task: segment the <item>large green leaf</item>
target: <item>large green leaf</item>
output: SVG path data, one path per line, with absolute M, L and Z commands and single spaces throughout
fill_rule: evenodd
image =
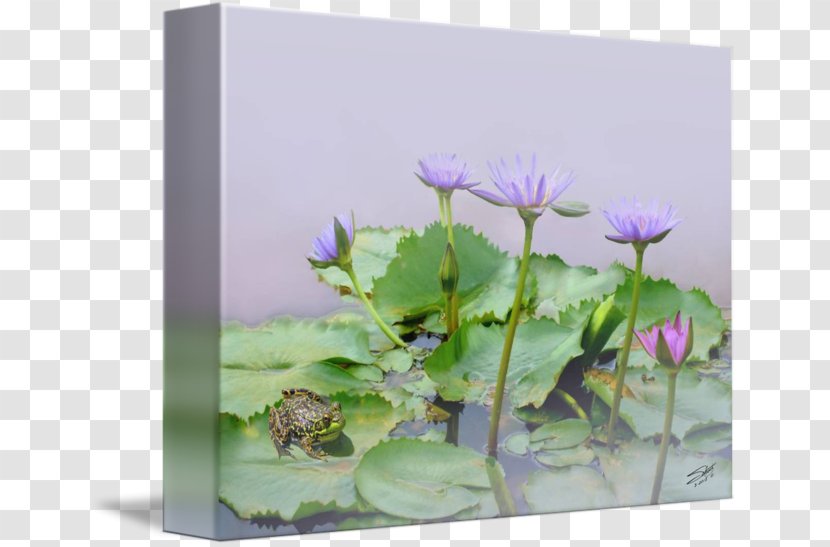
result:
M 438 223 L 434 223 L 425 228 L 423 234 L 412 234 L 401 239 L 398 244 L 396 257 L 389 263 L 384 276 L 375 280 L 373 298 L 379 313 L 388 320 L 394 322 L 420 317 L 432 312 L 441 312 L 444 307 L 444 300 L 438 277 L 439 268 L 447 243 L 446 229 Z M 505 299 L 503 294 L 511 292 L 509 286 L 515 287 L 515 266 L 511 269 L 510 264 L 515 262 L 487 240 L 483 235 L 475 233 L 472 227 L 461 225 L 454 225 L 455 248 L 460 274 L 458 289 L 461 318 L 490 313 L 501 319 L 508 313 L 512 299 Z M 477 298 L 485 298 L 487 303 L 472 303 Z M 499 288 L 495 292 L 483 290 L 486 286 Z
M 383 276 L 389 263 L 396 255 L 397 242 L 403 237 L 412 233 L 411 229 L 400 227 L 388 228 L 363 227 L 356 231 L 351 253 L 354 270 L 363 289 L 368 293 L 372 291 L 374 279 Z M 334 287 L 341 295 L 350 295 L 354 292 L 349 276 L 337 267 L 328 268 L 314 268 L 321 280 Z
M 424 520 L 448 517 L 479 504 L 483 494 L 489 491 L 489 481 L 486 470 L 484 456 L 466 447 L 457 447 L 446 443 L 428 442 L 413 439 L 401 438 L 386 441 L 369 450 L 362 458 L 355 473 L 355 481 L 361 496 L 371 504 L 386 513 L 401 517 Z
M 300 320 L 284 317 L 255 328 L 249 328 L 237 323 L 228 324 L 221 331 L 220 411 L 232 413 L 242 418 L 251 416 L 278 400 L 282 389 L 302 387 L 327 395 L 340 391 L 363 393 L 370 389 L 367 379 L 379 380 L 382 372 L 375 367 L 355 363 L 372 363 L 376 358 L 369 352 L 367 332 L 360 323 L 346 323 L 323 320 Z
M 659 503 L 726 498 L 731 497 L 731 461 L 710 456 L 697 456 L 669 447 Z M 658 456 L 659 447 L 652 442 L 635 440 L 629 443 L 623 443 L 615 454 L 611 454 L 607 449 L 596 447 L 595 451 L 600 460 L 601 466 L 608 482 L 621 505 L 638 505 L 649 504 Z M 694 482 L 687 484 L 697 475 L 695 471 L 714 464 L 711 477 L 703 483 L 695 487 Z
M 556 319 L 561 311 L 571 305 L 578 305 L 580 301 L 588 299 L 601 300 L 605 296 L 614 292 L 618 286 L 625 281 L 626 268 L 615 262 L 606 270 L 602 272 L 587 266 L 569 266 L 557 255 L 540 256 L 535 254 L 531 256 L 530 269 L 537 282 L 537 290 L 534 301 L 537 317 L 548 317 Z
M 312 460 L 297 447 L 290 447 L 295 458 L 278 456 L 268 432 L 268 419 L 266 414 L 256 414 L 249 423 L 226 414 L 220 414 L 220 447 L 219 496 L 240 518 L 277 517 L 290 521 L 327 511 L 357 510 L 359 503 L 355 488 L 353 474 L 360 455 L 386 437 L 397 423 L 409 417 L 407 411 L 401 407 L 396 409 L 377 395 L 356 396 L 339 394 L 331 398 L 341 403 L 347 423 L 339 440 L 324 445 L 324 449 L 331 454 L 325 461 Z
M 271 406 L 281 398 L 283 389 L 302 387 L 316 392 L 322 395 L 330 395 L 339 391 L 346 391 L 352 393 L 365 393 L 371 389 L 371 384 L 367 381 L 356 378 L 338 366 L 327 363 L 313 363 L 305 366 L 298 366 L 283 370 L 250 370 L 230 368 L 221 369 L 219 377 L 219 411 L 234 414 L 242 418 L 247 418 L 259 412 L 263 412 L 266 406 Z
M 487 392 L 496 382 L 502 348 L 504 344 L 506 327 L 501 325 L 486 326 L 479 324 L 464 323 L 449 340 L 437 348 L 424 364 L 424 368 L 429 377 L 438 384 L 438 391 L 446 401 L 482 402 L 487 398 Z M 563 327 L 548 319 L 534 319 L 518 326 L 508 369 L 506 385 L 515 406 L 535 405 L 540 406 L 554 387 L 565 365 L 574 357 L 582 353 L 580 345 L 581 330 Z
M 646 277 L 641 284 L 641 291 L 635 329 L 641 330 L 658 323 L 662 324 L 667 318 L 673 319 L 679 310 L 683 318 L 692 317 L 694 325 L 694 347 L 689 359 L 708 360 L 709 349 L 720 343 L 727 326 L 721 311 L 704 291 L 697 289 L 682 291 L 673 283 L 666 279 L 654 280 Z M 615 304 L 627 314 L 631 304 L 631 293 L 633 286 L 633 276 L 629 276 L 625 283 L 615 293 Z M 654 366 L 654 359 L 648 356 L 635 338 L 629 359 L 629 366 L 645 365 L 650 367 Z M 626 321 L 616 329 L 609 342 L 609 347 L 621 347 L 625 333 Z
M 731 390 L 729 386 L 717 380 L 706 378 L 700 379 L 696 373 L 687 367 L 682 367 L 678 377 L 674 417 L 672 425 L 672 433 L 681 439 L 695 426 L 711 422 L 726 423 L 731 422 Z M 667 374 L 661 366 L 649 371 L 646 367 L 632 367 L 627 370 L 624 393 L 620 407 L 620 418 L 642 439 L 662 434 L 667 394 Z M 610 406 L 613 400 L 613 375 L 607 372 L 588 369 L 585 375 L 585 383 L 602 401 Z M 642 381 L 645 374 L 647 381 Z
M 221 367 L 252 370 L 273 369 L 286 369 L 298 365 L 305 365 L 321 361 L 348 363 L 372 363 L 376 360 L 369 351 L 368 334 L 361 325 L 317 320 L 282 317 L 251 329 L 239 323 L 230 323 L 223 326 L 220 339 Z
M 537 470 L 530 474 L 527 482 L 523 487 L 524 495 L 532 512 L 537 513 L 570 511 L 574 510 L 595 509 L 620 505 L 602 475 L 593 468 L 578 465 L 558 469 L 544 470 Z

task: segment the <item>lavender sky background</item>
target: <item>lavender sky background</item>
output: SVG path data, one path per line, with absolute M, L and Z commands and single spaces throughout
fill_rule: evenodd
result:
M 316 278 L 305 259 L 313 238 L 334 214 L 354 209 L 357 224 L 422 226 L 437 219 L 437 199 L 412 175 L 419 157 L 431 152 L 457 152 L 475 167 L 474 179 L 491 189 L 485 161 L 535 151 L 547 171 L 562 163 L 578 177 L 561 199 L 587 201 L 595 212 L 581 219 L 567 219 L 547 211 L 536 225 L 534 251 L 559 254 L 566 262 L 605 268 L 616 258 L 633 265 L 632 248 L 604 240 L 612 230 L 598 208 L 622 194 L 672 201 L 685 221 L 662 243 L 648 248 L 644 269 L 649 275 L 670 277 L 683 288 L 703 287 L 720 306 L 730 305 L 731 267 L 729 49 L 575 37 L 551 34 L 253 9 L 226 10 L 223 254 L 223 318 L 254 324 L 274 315 L 316 316 L 343 306 L 341 300 Z M 522 223 L 514 210 L 494 207 L 464 191 L 453 196 L 455 222 L 475 225 L 500 247 L 515 254 L 521 249 Z

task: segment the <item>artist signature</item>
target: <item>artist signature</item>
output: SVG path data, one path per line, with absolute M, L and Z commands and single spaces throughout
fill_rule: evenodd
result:
M 687 475 L 688 480 L 687 485 L 692 485 L 697 487 L 707 482 L 710 478 L 714 476 L 714 469 L 715 465 L 714 463 L 710 465 L 703 465 L 694 470 Z

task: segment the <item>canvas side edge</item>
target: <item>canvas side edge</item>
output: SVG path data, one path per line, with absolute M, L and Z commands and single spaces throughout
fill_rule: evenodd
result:
M 221 5 L 166 12 L 164 19 L 164 330 L 163 512 L 165 531 L 212 538 L 217 538 L 219 366 L 219 335 L 221 304 L 221 187 L 222 170 L 221 141 Z

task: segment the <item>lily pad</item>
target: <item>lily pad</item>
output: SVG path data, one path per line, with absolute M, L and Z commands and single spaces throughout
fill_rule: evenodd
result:
M 571 305 L 577 304 L 583 300 L 600 300 L 612 293 L 625 281 L 626 271 L 625 267 L 615 262 L 605 271 L 599 272 L 594 268 L 586 266 L 570 266 L 556 255 L 544 256 L 535 254 L 531 256 L 530 271 L 538 281 L 534 300 L 537 317 L 557 318 L 560 311 Z
M 693 427 L 685 436 L 682 441 L 682 447 L 692 452 L 705 453 L 712 453 L 717 452 L 726 448 L 732 444 L 732 428 L 731 424 L 714 422 Z
M 367 501 L 385 513 L 401 517 L 426 520 L 448 517 L 478 505 L 483 494 L 489 491 L 489 481 L 485 467 L 485 456 L 465 447 L 457 447 L 446 443 L 426 442 L 413 439 L 401 438 L 386 441 L 369 450 L 362 458 L 355 473 L 355 481 L 360 495 Z
M 244 419 L 279 400 L 281 389 L 303 387 L 327 396 L 339 391 L 364 392 L 370 388 L 365 380 L 378 381 L 382 379 L 382 371 L 371 365 L 376 359 L 369 351 L 369 339 L 366 330 L 357 322 L 336 322 L 329 320 L 304 320 L 282 317 L 252 329 L 236 322 L 223 326 L 220 339 L 221 363 L 220 388 L 220 411 L 232 413 Z
M 480 402 L 486 399 L 486 390 L 495 384 L 504 340 L 506 327 L 501 325 L 486 326 L 479 324 L 464 323 L 448 341 L 437 348 L 424 364 L 424 369 L 430 378 L 438 384 L 438 391 L 446 401 Z M 581 331 L 562 327 L 548 319 L 534 319 L 518 326 L 507 376 L 507 384 L 514 406 L 542 405 L 569 361 L 583 352 L 580 346 Z
M 518 433 L 515 433 L 509 436 L 505 441 L 505 450 L 516 455 L 522 456 L 526 455 L 529 447 L 529 441 L 530 439 L 528 433 L 522 432 Z
M 413 355 L 406 349 L 399 348 L 383 353 L 382 355 L 376 364 L 384 371 L 406 372 L 410 369 L 413 363 Z
M 660 498 L 660 503 L 726 498 L 731 497 L 731 461 L 711 456 L 699 456 L 670 448 L 668 454 Z M 655 443 L 635 440 L 629 443 L 623 443 L 616 454 L 611 454 L 606 448 L 595 448 L 605 476 L 621 505 L 640 505 L 649 504 L 659 449 Z M 712 465 L 711 476 L 705 472 Z M 707 480 L 695 486 L 701 480 L 709 476 Z
M 547 405 L 538 408 L 532 406 L 518 407 L 513 409 L 513 415 L 520 420 L 526 423 L 539 425 L 559 421 L 565 417 L 565 412 L 559 408 L 551 408 Z
M 339 440 L 325 445 L 324 449 L 336 454 L 338 446 L 348 446 L 350 453 L 347 457 L 329 456 L 326 461 L 312 460 L 297 447 L 290 448 L 296 459 L 288 457 L 279 458 L 269 435 L 267 414 L 258 414 L 247 422 L 226 414 L 220 414 L 220 447 L 219 496 L 240 518 L 275 517 L 290 521 L 327 511 L 350 511 L 358 508 L 358 500 L 354 484 L 353 473 L 360 455 L 384 438 L 397 423 L 407 418 L 406 410 L 395 408 L 375 394 L 359 397 L 343 394 L 332 397 L 341 403 L 347 423 Z
M 695 426 L 712 422 L 731 423 L 731 390 L 729 386 L 719 381 L 708 378 L 700 379 L 694 371 L 684 367 L 678 375 L 675 410 L 672 426 L 672 434 L 681 439 Z M 640 439 L 644 439 L 662 434 L 667 394 L 667 375 L 661 366 L 649 371 L 646 367 L 631 367 L 626 372 L 626 385 L 620 407 L 620 417 Z M 607 372 L 588 369 L 585 375 L 585 384 L 606 404 L 610 406 L 613 398 L 613 376 Z M 642 376 L 646 375 L 647 381 L 643 381 Z
M 529 477 L 527 482 L 522 489 L 526 500 L 532 512 L 537 513 L 558 512 L 609 507 L 620 505 L 602 475 L 593 468 L 582 466 L 571 466 L 560 469 L 541 470 L 534 471 Z
M 254 414 L 263 412 L 267 406 L 271 406 L 280 399 L 282 389 L 302 387 L 326 396 L 342 391 L 359 394 L 365 393 L 371 389 L 372 384 L 356 377 L 337 365 L 326 363 L 314 363 L 304 366 L 298 366 L 282 370 L 267 369 L 263 370 L 251 370 L 231 368 L 221 368 L 220 373 L 220 412 L 230 413 L 246 419 Z
M 588 465 L 595 459 L 595 455 L 592 449 L 583 445 L 557 450 L 543 450 L 539 451 L 534 454 L 537 461 L 542 464 L 551 467 L 566 467 L 574 465 Z
M 625 320 L 626 316 L 614 303 L 615 299 L 613 294 L 596 306 L 591 313 L 581 341 L 584 351 L 581 361 L 588 365 L 593 364 L 607 343 L 615 329 Z
M 673 283 L 666 279 L 655 280 L 647 277 L 641 282 L 641 292 L 635 329 L 641 330 L 673 318 L 679 310 L 684 318 L 692 317 L 694 325 L 694 345 L 689 360 L 708 360 L 709 350 L 720 343 L 727 326 L 721 311 L 704 291 L 696 288 L 689 291 L 682 291 Z M 625 283 L 615 292 L 615 304 L 628 315 L 631 302 L 631 293 L 633 286 L 633 276 L 629 276 Z M 637 366 L 644 365 L 652 368 L 656 362 L 643 350 L 635 336 L 629 359 L 629 366 Z M 627 320 L 619 326 L 609 340 L 608 347 L 621 347 L 625 332 Z
M 446 229 L 438 223 L 434 223 L 425 228 L 423 234 L 414 233 L 400 240 L 397 247 L 397 255 L 389 264 L 384 275 L 375 280 L 373 298 L 378 311 L 387 321 L 396 322 L 420 318 L 430 313 L 443 311 L 444 299 L 438 278 L 438 271 L 447 243 Z M 504 288 L 488 295 L 484 288 L 503 284 L 515 286 L 515 280 L 511 281 L 510 264 L 516 259 L 511 259 L 483 236 L 475 233 L 472 227 L 457 224 L 454 228 L 455 246 L 460 275 L 458 287 L 461 318 L 468 318 L 473 314 L 491 313 L 497 317 L 505 317 L 513 300 L 503 301 Z M 483 298 L 491 304 L 473 303 L 477 298 Z
M 374 279 L 383 276 L 389 263 L 397 254 L 397 244 L 400 239 L 412 233 L 412 229 L 400 227 L 387 228 L 363 227 L 356 231 L 351 253 L 353 266 L 359 282 L 367 293 L 371 293 L 373 286 Z M 321 280 L 335 288 L 342 295 L 350 295 L 354 292 L 349 276 L 337 267 L 314 268 Z
M 230 323 L 223 326 L 220 339 L 221 367 L 251 370 L 274 369 L 286 369 L 298 365 L 305 365 L 317 362 L 360 363 L 367 364 L 373 363 L 375 359 L 369 351 L 368 334 L 361 325 L 336 323 L 321 320 L 295 319 L 290 317 L 282 317 L 256 327 L 250 328 L 238 323 Z
M 588 421 L 579 419 L 566 419 L 561 421 L 542 425 L 530 434 L 530 438 L 531 448 L 535 450 L 543 449 L 546 450 L 555 450 L 577 446 L 583 442 L 590 436 L 592 428 Z

